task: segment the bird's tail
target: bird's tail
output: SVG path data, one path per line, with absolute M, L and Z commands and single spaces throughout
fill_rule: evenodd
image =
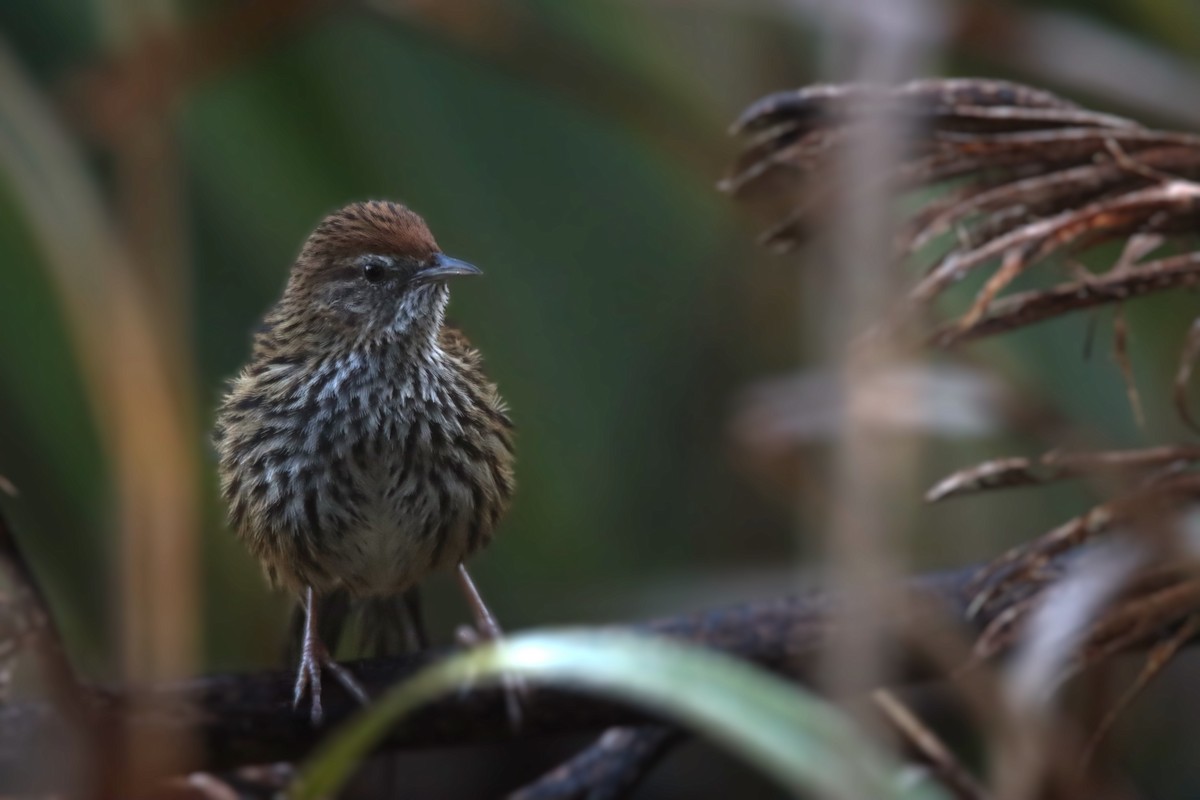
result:
M 360 601 L 360 641 L 363 652 L 376 656 L 420 651 L 429 648 L 429 641 L 423 617 L 419 589 L 414 587 L 400 595 L 378 596 Z
M 354 652 L 363 656 L 382 656 L 422 650 L 430 646 L 423 617 L 419 590 L 415 587 L 402 594 L 361 598 L 355 598 L 341 589 L 320 596 L 318 619 L 318 635 L 332 653 L 336 653 L 357 619 L 357 645 Z M 304 628 L 304 607 L 298 603 L 293 612 L 287 651 L 288 664 L 298 661 Z

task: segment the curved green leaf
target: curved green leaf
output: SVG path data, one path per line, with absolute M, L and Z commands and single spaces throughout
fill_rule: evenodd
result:
M 441 662 L 397 686 L 338 731 L 307 763 L 292 793 L 299 800 L 333 797 L 361 760 L 401 716 L 442 695 L 474 683 L 495 683 L 504 675 L 518 676 L 531 682 L 560 685 L 633 703 L 674 719 L 730 750 L 795 792 L 819 792 L 823 797 L 932 800 L 943 796 L 932 788 L 902 780 L 898 766 L 855 730 L 849 721 L 830 704 L 776 677 L 726 655 L 656 637 L 605 631 L 551 631 L 516 636 Z

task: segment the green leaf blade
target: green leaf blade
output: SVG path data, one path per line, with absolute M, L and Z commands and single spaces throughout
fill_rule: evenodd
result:
M 521 635 L 451 658 L 400 684 L 334 734 L 306 765 L 292 795 L 299 800 L 333 797 L 357 765 L 398 719 L 427 702 L 471 684 L 499 682 L 505 675 L 597 694 L 643 707 L 674 720 L 738 755 L 794 792 L 815 792 L 825 797 L 937 800 L 943 796 L 928 786 L 903 786 L 898 766 L 860 735 L 843 715 L 825 701 L 778 678 L 725 655 L 660 638 L 620 632 L 556 631 Z

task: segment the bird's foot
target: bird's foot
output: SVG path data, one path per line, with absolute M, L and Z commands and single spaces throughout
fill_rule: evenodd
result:
M 306 693 L 310 696 L 310 719 L 314 725 L 319 725 L 322 721 L 324 713 L 322 701 L 322 669 L 327 669 L 349 694 L 360 704 L 365 705 L 369 704 L 369 697 L 363 687 L 345 667 L 335 661 L 323 644 L 313 643 L 303 648 L 294 688 L 293 707 L 298 709 Z
M 501 677 L 501 684 L 504 694 L 506 715 L 513 730 L 520 730 L 524 715 L 524 706 L 532 694 L 530 686 L 519 676 L 506 674 Z M 456 629 L 456 640 L 464 647 L 473 647 L 488 642 L 501 641 L 505 635 L 498 628 L 481 631 L 477 628 L 464 625 Z
M 466 646 L 474 646 L 484 642 L 495 642 L 504 639 L 504 632 L 495 617 L 488 608 L 463 565 L 459 564 L 457 574 L 460 585 L 471 608 L 475 621 L 475 627 L 462 626 L 457 631 L 457 637 L 460 643 Z M 506 674 L 502 678 L 507 716 L 511 727 L 515 730 L 520 728 L 524 714 L 522 708 L 531 695 L 531 690 L 527 683 L 518 676 Z

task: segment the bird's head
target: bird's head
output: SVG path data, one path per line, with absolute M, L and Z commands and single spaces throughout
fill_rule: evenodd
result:
M 478 268 L 442 254 L 423 218 L 401 204 L 383 201 L 353 203 L 326 217 L 307 239 L 291 272 L 282 303 L 289 315 L 299 315 L 309 324 L 360 339 L 377 335 L 434 336 L 441 325 L 449 294 L 446 281 L 452 277 L 482 274 Z

